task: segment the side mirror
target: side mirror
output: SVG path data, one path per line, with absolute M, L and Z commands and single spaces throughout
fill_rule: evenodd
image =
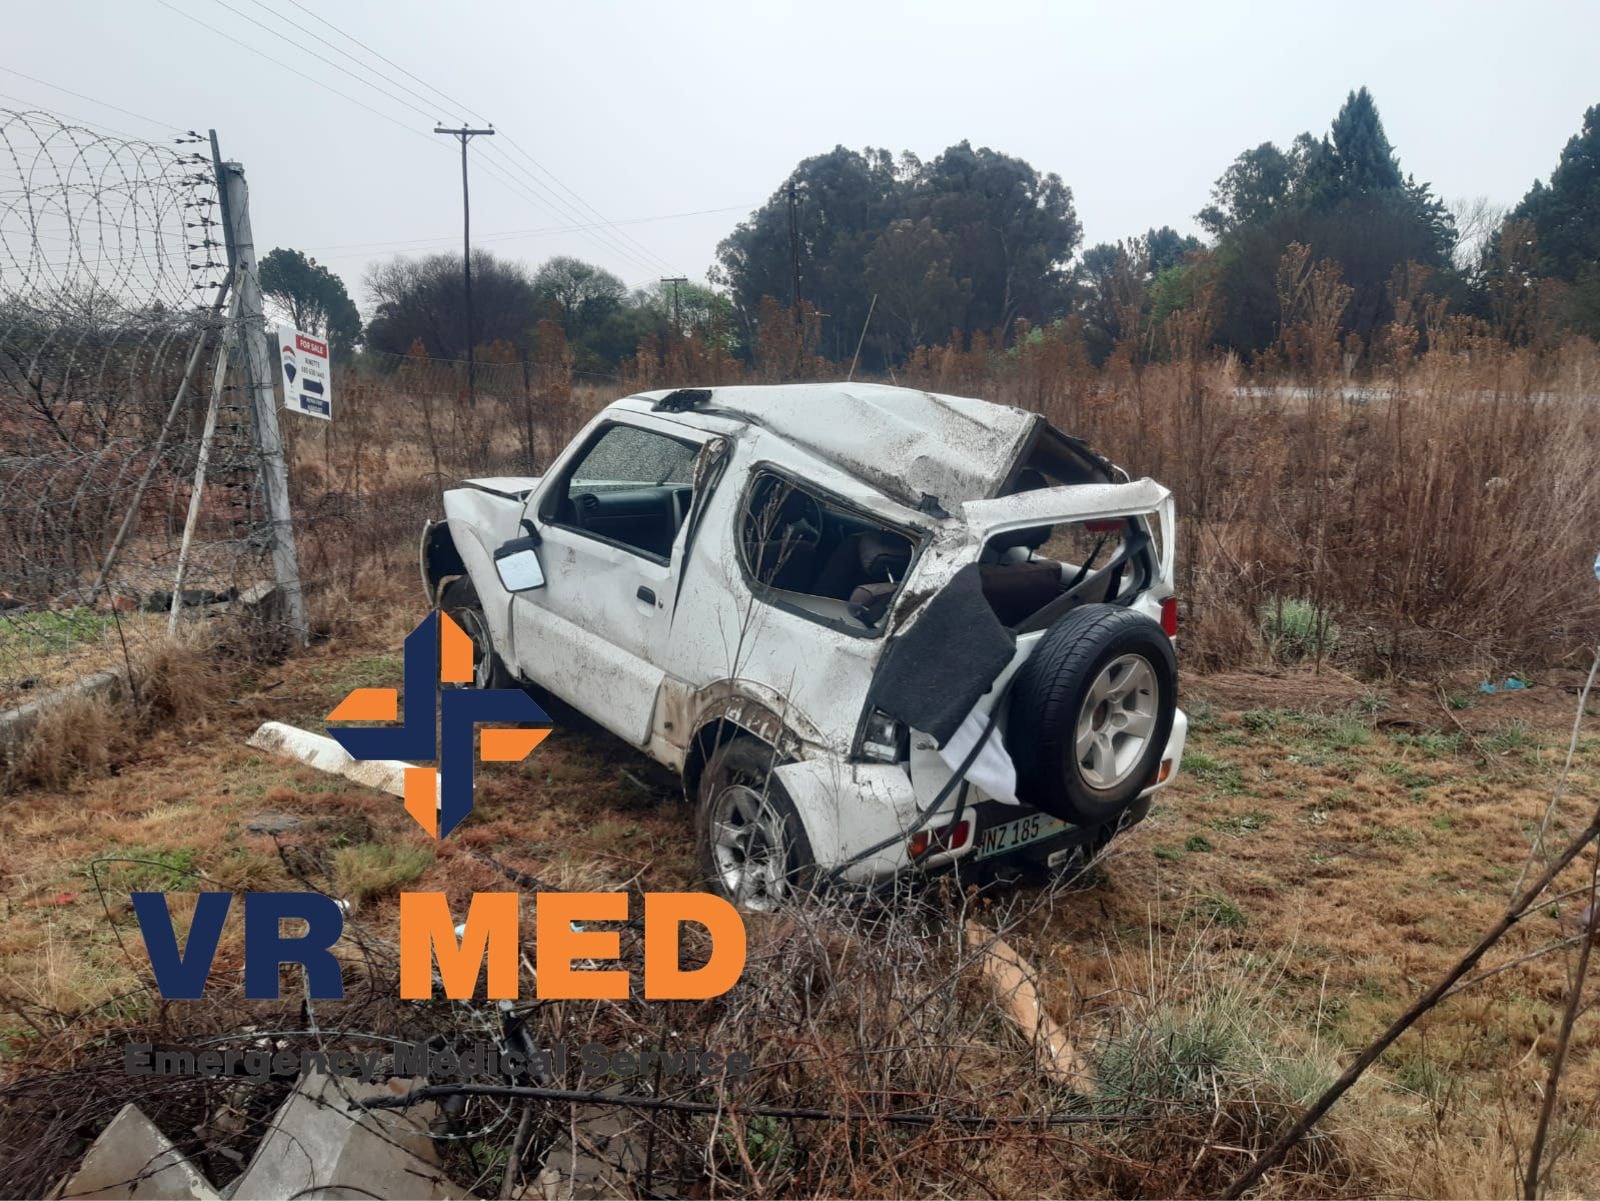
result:
M 510 540 L 495 551 L 494 558 L 495 567 L 504 588 L 509 592 L 518 593 L 543 587 L 546 582 L 536 548 L 540 539 L 535 535 Z

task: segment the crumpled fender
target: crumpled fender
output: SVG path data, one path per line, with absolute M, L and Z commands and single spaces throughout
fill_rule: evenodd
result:
M 444 492 L 444 507 L 452 538 L 463 564 L 477 591 L 494 644 L 509 662 L 511 645 L 510 608 L 513 597 L 501 584 L 493 563 L 493 552 L 518 534 L 523 501 L 515 496 L 473 488 L 459 488 Z
M 912 832 L 920 806 L 903 765 L 851 763 L 832 757 L 818 757 L 779 765 L 773 773 L 794 803 L 804 825 L 817 863 L 825 869 L 840 863 L 886 839 L 894 838 L 884 849 L 853 864 L 843 872 L 843 879 L 853 883 L 867 883 L 897 871 L 909 861 L 905 841 Z

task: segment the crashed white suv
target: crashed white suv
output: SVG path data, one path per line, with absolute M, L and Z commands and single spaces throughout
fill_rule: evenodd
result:
M 1188 723 L 1176 703 L 1173 501 L 1151 479 L 1134 480 L 1035 414 L 989 402 L 878 385 L 845 383 L 653 391 L 617 401 L 601 412 L 539 478 L 476 479 L 444 494 L 445 519 L 424 529 L 421 570 L 430 601 L 453 615 L 474 640 L 478 687 L 539 686 L 683 776 L 706 883 L 752 909 L 828 883 L 876 884 L 917 866 L 985 873 L 1000 865 L 1058 866 L 1140 818 L 1177 771 Z

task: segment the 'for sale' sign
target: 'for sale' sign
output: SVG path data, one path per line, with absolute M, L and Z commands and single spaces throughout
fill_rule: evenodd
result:
M 293 412 L 331 420 L 331 373 L 329 369 L 329 347 L 325 341 L 307 335 L 289 326 L 279 326 L 280 360 L 286 407 Z

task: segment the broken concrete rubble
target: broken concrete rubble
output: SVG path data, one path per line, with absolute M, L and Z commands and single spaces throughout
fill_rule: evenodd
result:
M 442 1174 L 427 1124 L 437 1115 L 437 1107 L 426 1103 L 404 1110 L 368 1111 L 359 1102 L 376 1096 L 402 1095 L 425 1081 L 393 1079 L 374 1084 L 309 1073 L 275 1115 L 268 1134 L 230 1193 L 236 1199 L 380 1197 L 433 1199 L 464 1198 L 470 1195 Z
M 262 724 L 246 743 L 251 747 L 298 760 L 320 771 L 338 775 L 357 783 L 404 798 L 405 771 L 411 765 L 395 760 L 356 761 L 334 739 L 282 723 L 270 721 Z
M 265 1201 L 282 1198 L 416 1198 L 432 1201 L 471 1197 L 442 1173 L 428 1126 L 438 1115 L 437 1106 L 422 1103 L 403 1110 L 368 1111 L 360 1104 L 375 1097 L 402 1095 L 425 1082 L 419 1079 L 391 1079 L 374 1085 L 310 1072 L 273 1116 L 269 1129 L 241 1176 L 223 1191 L 215 1188 L 132 1103 L 122 1109 L 91 1147 L 75 1175 L 54 1195 L 61 1198 L 147 1198 L 156 1201 Z
M 73 1178 L 54 1195 L 81 1201 L 104 1198 L 135 1198 L 156 1201 L 217 1201 L 219 1195 L 205 1178 L 144 1115 L 135 1104 L 125 1105 L 91 1147 Z

